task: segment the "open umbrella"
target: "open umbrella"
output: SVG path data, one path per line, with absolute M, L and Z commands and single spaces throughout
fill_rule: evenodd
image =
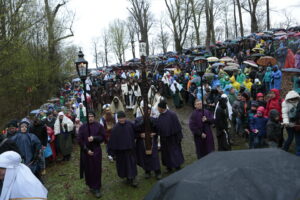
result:
M 213 73 L 204 73 L 204 77 L 209 77 L 207 78 L 211 77 L 214 77 L 215 74 Z
M 59 98 L 52 98 L 48 100 L 46 101 L 48 102 L 56 102 L 60 100 Z
M 278 61 L 274 58 L 270 56 L 264 56 L 262 57 L 257 60 L 257 64 L 261 66 L 266 66 L 264 67 L 269 66 L 271 65 L 272 66 L 276 64 L 277 62 Z
M 207 60 L 209 62 L 218 62 L 220 60 L 216 57 L 208 57 Z
M 274 36 L 282 36 L 286 35 L 286 32 L 282 31 L 280 31 L 275 33 L 274 32 Z
M 239 64 L 235 63 L 227 63 L 227 66 L 234 66 L 239 68 L 240 67 Z
M 233 72 L 233 71 L 237 71 L 240 69 L 236 66 L 226 66 L 225 68 L 224 66 L 224 71 Z
M 225 64 L 223 63 L 215 63 L 211 66 L 214 67 L 225 66 Z
M 242 62 L 247 65 L 249 65 L 253 67 L 258 67 L 258 66 L 255 62 L 251 60 L 247 60 L 247 61 Z
M 256 53 L 254 54 L 253 54 L 249 57 L 261 57 L 266 55 L 260 53 Z
M 74 82 L 80 82 L 81 81 L 80 78 L 75 78 L 72 80 L 72 84 Z
M 274 148 L 269 148 L 265 149 L 261 149 L 213 152 L 189 165 L 177 172 L 157 182 L 144 199 L 145 200 L 184 200 L 182 199 L 193 200 L 205 199 L 214 200 L 237 200 L 260 199 L 270 200 L 289 199 L 300 199 L 300 162 L 298 157 L 282 150 Z
M 228 57 L 224 57 L 220 59 L 220 61 L 227 62 L 233 62 L 234 60 L 232 58 Z
M 37 110 L 33 110 L 29 113 L 32 114 L 37 114 L 41 112 L 47 113 L 47 110 L 39 109 L 35 109 Z

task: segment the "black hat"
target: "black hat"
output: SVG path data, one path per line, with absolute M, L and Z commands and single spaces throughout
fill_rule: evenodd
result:
M 164 101 L 160 101 L 158 105 L 159 108 L 166 109 L 167 107 L 167 103 Z
M 126 116 L 125 112 L 121 111 L 120 111 L 118 112 L 117 113 L 117 118 L 125 118 Z
M 17 125 L 18 121 L 16 120 L 12 120 L 7 124 L 7 128 L 13 127 L 17 128 L 19 126 Z
M 242 95 L 244 97 L 248 100 L 249 98 L 249 96 L 247 92 L 243 92 Z

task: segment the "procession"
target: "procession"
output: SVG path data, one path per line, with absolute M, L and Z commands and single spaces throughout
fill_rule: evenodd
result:
M 9 103 L 16 106 L 3 108 L 8 114 L 3 114 L 0 138 L 0 200 L 21 199 L 141 199 L 149 200 L 164 199 L 213 199 L 300 199 L 300 159 L 300 26 L 292 26 L 285 28 L 270 28 L 257 30 L 247 35 L 237 35 L 237 25 L 235 37 L 229 40 L 228 35 L 222 40 L 209 39 L 214 33 L 207 32 L 205 45 L 178 46 L 175 38 L 173 50 L 155 54 L 150 52 L 148 39 L 143 36 L 142 31 L 138 43 L 139 57 L 135 55 L 135 49 L 132 45 L 132 59 L 126 60 L 124 51 L 120 54 L 116 53 L 117 64 L 108 64 L 109 53 L 105 53 L 102 67 L 98 67 L 96 54 L 96 69 L 93 62 L 87 60 L 85 48 L 77 48 L 67 53 L 73 55 L 62 63 L 72 66 L 62 73 L 56 67 L 58 77 L 50 70 L 42 69 L 37 75 L 28 69 L 19 80 L 25 84 L 23 96 Z M 129 12 L 134 16 L 135 8 L 150 5 L 142 0 L 129 0 L 133 7 Z M 165 0 L 168 9 L 175 9 L 170 1 Z M 186 1 L 184 5 L 194 7 L 194 1 Z M 66 2 L 56 5 L 56 13 Z M 241 3 L 234 0 L 234 10 Z M 6 71 L 2 77 L 9 76 L 11 72 Z M 53 59 L 57 54 L 46 54 Z M 49 76 L 49 80 L 43 80 L 43 75 Z M 37 81 L 31 82 L 32 77 L 37 77 Z M 207 1 L 200 5 L 208 7 Z

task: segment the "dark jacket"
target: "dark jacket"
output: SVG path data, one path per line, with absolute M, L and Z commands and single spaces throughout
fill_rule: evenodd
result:
M 256 129 L 258 130 L 258 134 L 256 135 L 261 136 L 265 136 L 266 134 L 266 125 L 268 121 L 268 118 L 263 117 L 265 116 L 260 117 L 255 115 L 252 119 L 251 117 L 250 124 L 250 129 L 252 130 Z
M 39 124 L 33 124 L 33 125 L 30 130 L 29 132 L 35 134 L 39 139 L 42 145 L 43 146 L 47 147 L 48 137 L 47 130 L 46 126 L 42 123 L 37 123 Z
M 270 111 L 269 115 L 269 119 L 267 123 L 267 137 L 269 141 L 272 141 L 278 143 L 280 141 L 281 135 L 281 131 L 282 125 L 281 127 L 280 121 L 276 121 L 275 118 L 280 115 L 278 111 L 274 109 Z

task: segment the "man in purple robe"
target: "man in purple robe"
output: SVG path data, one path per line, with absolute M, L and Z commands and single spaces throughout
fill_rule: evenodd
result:
M 167 109 L 167 104 L 165 101 L 161 101 L 158 105 L 158 110 L 160 113 L 158 120 L 157 126 L 158 130 L 158 134 L 160 135 L 161 147 L 161 156 L 162 164 L 167 167 L 168 172 L 171 172 L 173 168 L 174 169 L 179 170 L 180 169 L 180 165 L 184 163 L 184 159 L 181 146 L 181 141 L 183 137 L 181 125 L 177 116 L 175 113 Z
M 196 100 L 194 104 L 195 108 L 195 109 L 192 113 L 189 120 L 189 127 L 191 131 L 194 136 L 194 140 L 196 149 L 197 158 L 199 159 L 203 157 L 214 150 L 214 143 L 213 136 L 211 128 L 211 124 L 213 123 L 213 118 L 212 113 L 205 109 L 203 111 L 203 106 L 201 101 L 200 100 Z
M 152 152 L 151 156 L 146 154 L 145 141 L 145 125 L 143 117 L 142 116 L 135 119 L 136 139 L 136 146 L 137 164 L 145 170 L 145 178 L 147 179 L 151 177 L 151 171 L 155 171 L 155 176 L 157 180 L 161 179 L 161 174 L 159 157 L 158 150 L 158 140 L 156 123 L 157 123 L 156 119 L 152 117 L 150 117 L 150 125 L 152 141 Z M 151 108 L 148 109 L 149 115 L 151 111 Z
M 81 148 L 80 157 L 80 178 L 85 177 L 85 182 L 89 187 L 91 192 L 98 198 L 102 197 L 101 196 L 100 187 L 101 189 L 101 181 L 102 159 L 102 152 L 100 144 L 105 140 L 105 131 L 103 127 L 99 122 L 95 121 L 95 113 L 89 111 L 88 117 L 88 121 L 90 128 L 90 132 L 89 132 L 87 123 L 83 124 L 79 129 L 78 142 Z
M 112 151 L 115 158 L 117 171 L 119 178 L 127 178 L 127 183 L 134 187 L 137 187 L 137 182 L 135 177 L 137 176 L 136 154 L 135 153 L 135 138 L 136 134 L 135 133 L 134 124 L 126 119 L 126 115 L 123 111 L 119 111 L 117 114 L 118 119 L 118 123 L 114 126 L 108 145 L 109 150 Z

